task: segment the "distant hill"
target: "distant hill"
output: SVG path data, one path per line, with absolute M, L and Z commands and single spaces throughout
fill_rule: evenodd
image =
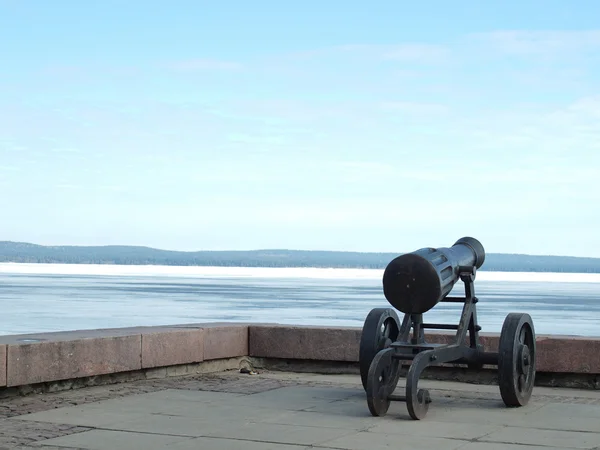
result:
M 34 263 L 94 264 L 139 265 L 205 266 L 254 267 L 305 267 L 328 268 L 358 268 L 381 269 L 400 253 L 373 253 L 326 251 L 278 250 L 180 252 L 133 246 L 44 246 L 27 243 L 0 241 L 0 262 Z M 589 258 L 558 256 L 536 256 L 532 255 L 491 253 L 486 255 L 486 261 L 481 271 L 593 273 L 600 273 L 600 258 Z

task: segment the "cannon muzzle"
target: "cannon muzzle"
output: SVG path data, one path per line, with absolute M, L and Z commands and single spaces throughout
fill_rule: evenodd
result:
M 459 267 L 464 266 L 473 266 L 479 269 L 485 261 L 485 252 L 481 243 L 476 239 L 469 237 L 462 237 L 451 248 L 425 248 L 396 257 L 386 267 L 383 277 L 383 285 L 384 295 L 390 304 L 401 312 L 411 314 L 419 314 L 428 311 L 450 293 L 454 285 L 459 279 Z

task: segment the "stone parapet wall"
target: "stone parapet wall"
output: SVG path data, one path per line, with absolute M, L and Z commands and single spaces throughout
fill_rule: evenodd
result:
M 259 324 L 211 323 L 168 326 L 91 330 L 21 335 L 0 336 L 0 387 L 15 387 L 167 367 L 179 366 L 245 356 L 258 359 L 357 363 L 361 328 L 340 328 Z M 537 372 L 600 375 L 600 338 L 560 336 L 537 336 Z M 486 333 L 481 336 L 486 351 L 497 351 L 499 335 Z M 452 339 L 453 334 L 437 332 L 426 335 L 430 342 L 445 343 Z
M 361 328 L 340 328 L 270 325 L 258 325 L 249 327 L 249 356 L 255 357 L 287 359 L 358 362 Z M 538 335 L 536 339 L 537 359 L 537 371 L 555 373 L 600 374 L 600 338 L 551 335 L 553 336 Z M 485 351 L 498 352 L 499 333 L 479 333 Z M 454 333 L 446 332 L 426 332 L 426 341 L 433 343 L 450 343 L 454 337 Z
M 12 387 L 70 379 L 90 377 L 155 368 L 189 364 L 248 355 L 248 325 L 216 324 L 197 324 L 157 327 L 144 327 L 77 331 L 20 335 L 0 336 L 0 386 Z

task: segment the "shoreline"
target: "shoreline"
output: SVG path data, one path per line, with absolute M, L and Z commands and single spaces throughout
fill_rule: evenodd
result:
M 91 264 L 36 263 L 0 263 L 0 275 L 72 275 L 138 277 L 151 277 L 156 276 L 190 278 L 220 277 L 225 278 L 251 278 L 255 277 L 272 278 L 345 279 L 363 279 L 380 280 L 384 269 L 289 267 L 247 267 L 225 266 L 190 266 Z M 477 274 L 478 280 L 491 281 L 547 282 L 575 283 L 600 283 L 600 273 L 552 272 L 532 272 L 492 271 L 480 270 Z

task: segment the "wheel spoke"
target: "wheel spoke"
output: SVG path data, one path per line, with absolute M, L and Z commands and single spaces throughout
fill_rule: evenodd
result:
M 525 375 L 520 375 L 518 378 L 518 388 L 519 392 L 523 392 L 525 390 L 526 384 L 526 379 Z
M 389 320 L 386 320 L 383 325 L 383 329 L 382 334 L 384 338 L 389 338 L 391 329 L 390 322 Z
M 519 333 L 519 335 L 518 339 L 519 343 L 524 344 L 525 344 L 526 333 L 525 332 L 525 327 L 522 327 Z

